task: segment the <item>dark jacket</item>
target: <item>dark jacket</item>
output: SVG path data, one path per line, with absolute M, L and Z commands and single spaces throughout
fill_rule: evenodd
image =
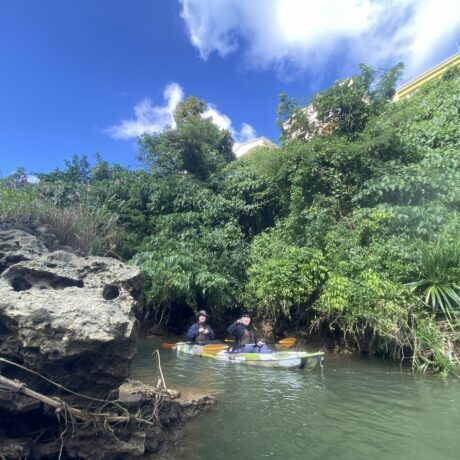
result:
M 248 328 L 242 324 L 237 324 L 237 320 L 228 327 L 227 332 L 235 338 L 235 346 L 241 345 L 241 340 L 244 336 L 246 331 L 249 333 L 250 339 L 249 343 L 256 344 L 257 342 L 257 337 L 254 328 L 250 324 Z
M 196 322 L 188 329 L 187 334 L 188 338 L 192 341 L 194 342 L 199 335 L 200 335 L 199 328 L 203 327 L 208 330 L 208 340 L 213 340 L 215 336 L 215 334 L 213 330 L 209 324 L 205 323 L 206 324 L 201 324 L 198 322 Z

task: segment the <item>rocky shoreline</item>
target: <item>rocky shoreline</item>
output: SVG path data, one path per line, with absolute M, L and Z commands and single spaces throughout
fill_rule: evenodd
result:
M 154 387 L 128 379 L 119 389 L 117 399 L 106 403 L 103 412 L 111 415 L 105 419 L 96 416 L 99 412 L 95 406 L 74 398 L 59 398 L 60 402 L 67 402 L 59 409 L 54 409 L 39 402 L 35 399 L 14 391 L 8 395 L 6 389 L 0 383 L 0 411 L 2 415 L 0 426 L 0 458 L 5 459 L 90 459 L 99 460 L 140 458 L 160 453 L 177 442 L 180 438 L 184 424 L 188 420 L 211 408 L 214 404 L 214 398 L 207 396 L 201 396 L 191 399 L 184 397 L 178 392 Z M 88 415 L 86 419 L 70 416 L 70 408 L 78 407 Z
M 211 407 L 215 401 L 211 397 L 203 396 L 187 399 L 161 385 L 154 387 L 128 380 L 130 363 L 136 352 L 140 319 L 142 315 L 139 299 L 143 281 L 140 271 L 111 258 L 97 257 L 81 257 L 64 250 L 50 251 L 39 238 L 20 230 L 0 228 L 0 458 L 14 459 L 23 458 L 45 459 L 58 458 L 93 459 L 122 459 L 137 458 L 158 452 L 176 441 L 185 421 Z

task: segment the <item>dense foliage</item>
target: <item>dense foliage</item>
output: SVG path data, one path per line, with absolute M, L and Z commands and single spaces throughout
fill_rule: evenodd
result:
M 23 169 L 0 181 L 0 216 L 12 221 L 26 219 L 48 226 L 66 244 L 77 248 L 81 253 L 109 254 L 139 265 L 146 276 L 146 314 L 155 325 L 172 325 L 200 308 L 210 309 L 215 319 L 235 308 L 249 308 L 262 320 L 323 333 L 366 352 L 410 360 L 418 369 L 457 373 L 459 367 L 460 305 L 460 72 L 451 70 L 440 79 L 428 83 L 408 99 L 395 103 L 390 102 L 401 65 L 383 74 L 363 65 L 359 74 L 335 83 L 331 88 L 315 96 L 307 110 L 287 95 L 281 95 L 278 120 L 282 129 L 282 145 L 276 149 L 263 148 L 235 162 L 230 134 L 203 117 L 207 105 L 193 96 L 177 107 L 174 125 L 159 134 L 140 138 L 140 156 L 146 168 L 134 171 L 116 165 L 110 166 L 98 156 L 92 167 L 86 157 L 72 157 L 65 169 L 38 175 L 39 182 L 30 184 Z

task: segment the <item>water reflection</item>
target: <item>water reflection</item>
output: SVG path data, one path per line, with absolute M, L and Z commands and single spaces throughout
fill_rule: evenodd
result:
M 457 429 L 460 418 L 458 400 L 460 388 L 457 381 L 444 382 L 432 377 L 415 376 L 393 363 L 379 360 L 334 356 L 327 356 L 324 371 L 318 368 L 312 371 L 258 368 L 203 359 L 195 356 L 179 355 L 169 350 L 161 350 L 163 374 L 169 387 L 215 394 L 219 404 L 216 410 L 196 419 L 187 426 L 187 433 L 180 447 L 171 454 L 175 460 L 221 459 L 256 459 L 268 457 L 279 459 L 403 459 L 456 459 L 460 450 L 460 441 L 457 436 Z M 138 356 L 133 364 L 132 376 L 148 383 L 156 383 L 157 376 L 151 354 L 161 341 L 157 339 L 141 341 Z

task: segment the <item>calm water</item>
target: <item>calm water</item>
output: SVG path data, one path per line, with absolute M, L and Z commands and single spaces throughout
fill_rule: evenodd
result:
M 219 459 L 334 459 L 347 460 L 370 459 L 412 459 L 417 460 L 460 459 L 460 383 L 454 380 L 444 381 L 433 377 L 415 376 L 395 364 L 375 359 L 326 355 L 324 369 L 316 368 L 312 371 L 254 368 L 209 360 L 194 356 L 181 355 L 158 347 L 163 340 L 155 338 L 141 341 L 138 354 L 132 366 L 132 377 L 148 383 L 156 383 L 159 374 L 151 354 L 156 348 L 160 349 L 163 374 L 169 388 L 215 394 L 218 403 L 215 409 L 189 423 L 180 446 L 171 453 L 171 458 L 177 460 Z

